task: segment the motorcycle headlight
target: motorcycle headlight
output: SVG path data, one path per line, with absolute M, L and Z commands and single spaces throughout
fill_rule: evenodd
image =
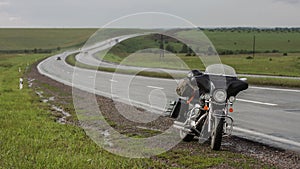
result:
M 227 94 L 225 90 L 224 90 L 218 89 L 220 90 L 215 90 L 213 94 L 213 97 L 216 102 L 225 102 L 227 97 Z

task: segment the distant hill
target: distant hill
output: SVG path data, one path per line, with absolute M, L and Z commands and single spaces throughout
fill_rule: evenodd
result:
M 25 51 L 51 51 L 71 47 L 79 46 L 83 45 L 86 40 L 97 30 L 95 29 L 24 29 L 16 29 L 6 28 L 4 29 L 0 29 L 0 52 L 4 53 L 8 53 L 19 52 L 21 53 Z

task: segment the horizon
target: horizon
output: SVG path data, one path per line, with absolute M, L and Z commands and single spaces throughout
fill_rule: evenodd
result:
M 165 28 L 152 28 L 155 29 L 248 29 L 277 29 L 275 28 L 284 29 L 300 29 L 300 26 L 291 27 L 289 26 L 282 26 L 266 27 L 248 26 L 217 26 L 213 27 L 183 27 Z M 31 26 L 28 27 L 0 27 L 0 29 L 102 29 L 104 28 L 94 26 L 88 27 L 90 26 L 84 27 L 86 26 L 80 27 L 71 27 L 73 26 L 67 27 L 54 27 L 36 26 L 29 27 Z M 105 27 L 105 29 L 146 29 L 144 28 L 126 27 L 119 28 L 115 27 Z

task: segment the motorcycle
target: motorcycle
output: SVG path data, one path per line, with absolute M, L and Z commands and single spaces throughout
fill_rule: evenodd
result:
M 214 150 L 220 150 L 222 139 L 224 136 L 228 136 L 232 134 L 234 119 L 228 114 L 233 112 L 233 105 L 236 99 L 238 93 L 248 88 L 248 84 L 245 79 L 238 79 L 234 69 L 228 65 L 220 64 L 215 64 L 207 67 L 204 73 L 196 70 L 191 71 L 186 79 L 180 84 L 181 88 L 177 88 L 177 92 L 181 97 L 176 101 L 170 104 L 172 105 L 169 111 L 171 117 L 177 119 L 174 123 L 175 128 L 179 129 L 181 138 L 185 141 L 192 141 L 196 135 L 200 143 L 201 142 L 210 141 L 211 148 Z M 184 90 L 181 86 L 185 86 Z

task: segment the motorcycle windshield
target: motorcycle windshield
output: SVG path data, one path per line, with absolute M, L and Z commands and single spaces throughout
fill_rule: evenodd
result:
M 205 71 L 205 74 L 212 75 L 226 76 L 237 77 L 235 70 L 235 69 L 230 66 L 223 64 L 214 64 L 209 66 L 208 66 Z

